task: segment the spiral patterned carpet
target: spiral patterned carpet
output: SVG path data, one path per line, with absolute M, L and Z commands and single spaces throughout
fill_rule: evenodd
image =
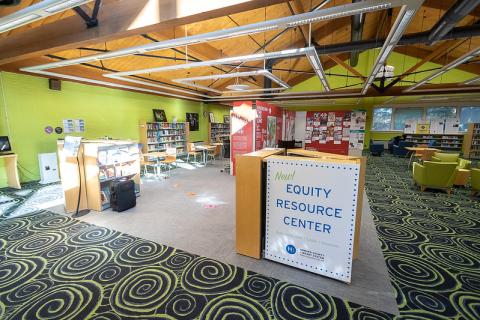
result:
M 4 188 L 0 193 L 0 319 L 286 319 L 393 319 L 391 315 L 226 264 L 122 233 L 28 206 L 29 210 L 18 210 L 33 202 L 34 192 L 19 193 Z M 469 190 L 457 189 L 451 197 L 441 192 L 420 192 L 413 186 L 406 160 L 387 156 L 369 157 L 367 172 L 367 193 L 392 283 L 395 288 L 400 315 L 395 319 L 480 319 L 480 201 L 469 197 Z M 29 189 L 38 191 L 40 187 L 30 184 Z
M 411 173 L 407 168 L 408 160 L 395 158 L 387 154 L 382 157 L 369 157 L 368 161 L 366 183 L 368 198 L 392 283 L 396 291 L 397 302 L 402 319 L 480 319 L 480 199 L 469 198 L 470 189 L 456 188 L 452 196 L 440 191 L 427 191 L 422 193 L 413 185 Z
M 339 299 L 229 265 L 115 231 L 82 222 L 65 216 L 44 211 L 16 218 L 11 218 L 0 223 L 0 319 L 175 319 L 350 319 L 392 319 L 390 315 Z

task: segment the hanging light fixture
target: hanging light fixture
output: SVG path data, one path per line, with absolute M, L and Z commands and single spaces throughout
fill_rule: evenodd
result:
M 233 91 L 245 91 L 250 89 L 250 86 L 246 84 L 241 84 L 238 75 L 235 79 L 235 83 L 227 86 L 226 88 Z M 238 72 L 238 67 L 237 69 L 237 74 Z

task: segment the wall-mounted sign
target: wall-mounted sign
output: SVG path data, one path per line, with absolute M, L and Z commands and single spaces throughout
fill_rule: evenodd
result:
M 352 259 L 360 168 L 360 164 L 337 164 L 311 159 L 301 160 L 275 159 L 267 159 L 266 223 L 265 258 L 346 282 L 351 282 Z
M 56 126 L 55 131 L 57 134 L 62 134 L 63 132 L 63 131 L 62 127 L 57 127 Z
M 44 132 L 48 134 L 51 134 L 53 132 L 53 128 L 51 126 L 47 126 L 44 128 Z

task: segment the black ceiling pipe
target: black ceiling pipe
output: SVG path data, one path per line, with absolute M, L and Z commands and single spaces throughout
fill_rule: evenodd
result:
M 358 15 L 353 15 L 351 18 L 351 42 L 363 40 L 362 39 L 363 28 L 364 22 L 364 15 L 362 14 L 356 14 Z M 353 68 L 354 67 L 358 64 L 358 60 L 360 52 L 359 50 L 355 50 L 351 52 L 350 57 L 350 64 Z M 352 3 L 360 2 L 360 0 L 352 0 Z
M 351 52 L 355 50 L 362 51 L 382 47 L 386 39 L 378 39 L 376 40 L 366 40 L 322 46 L 316 46 L 318 55 L 329 54 L 337 54 L 347 52 Z M 480 36 L 480 25 L 473 25 L 469 26 L 459 27 L 453 29 L 440 40 L 454 40 Z M 430 31 L 423 32 L 406 35 L 400 39 L 397 46 L 407 45 L 424 44 L 428 42 L 428 36 Z
M 456 0 L 458 1 L 449 8 L 449 9 L 435 25 L 430 31 L 430 33 L 428 36 L 428 44 L 431 45 L 439 41 L 455 27 L 463 18 L 469 14 L 480 4 L 480 0 Z

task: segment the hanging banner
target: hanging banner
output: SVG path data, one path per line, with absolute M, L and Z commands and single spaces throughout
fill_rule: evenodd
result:
M 245 102 L 234 102 L 233 109 L 230 113 L 231 123 L 230 130 L 231 128 L 231 141 L 230 170 L 232 175 L 235 175 L 235 160 L 237 155 L 248 153 L 253 151 L 254 144 L 253 129 L 255 117 L 255 110 L 253 110 L 251 101 L 247 101 Z
M 265 258 L 346 282 L 351 283 L 352 256 L 360 168 L 360 164 L 339 164 L 311 159 L 305 160 L 290 160 L 282 158 L 267 159 L 266 221 Z

